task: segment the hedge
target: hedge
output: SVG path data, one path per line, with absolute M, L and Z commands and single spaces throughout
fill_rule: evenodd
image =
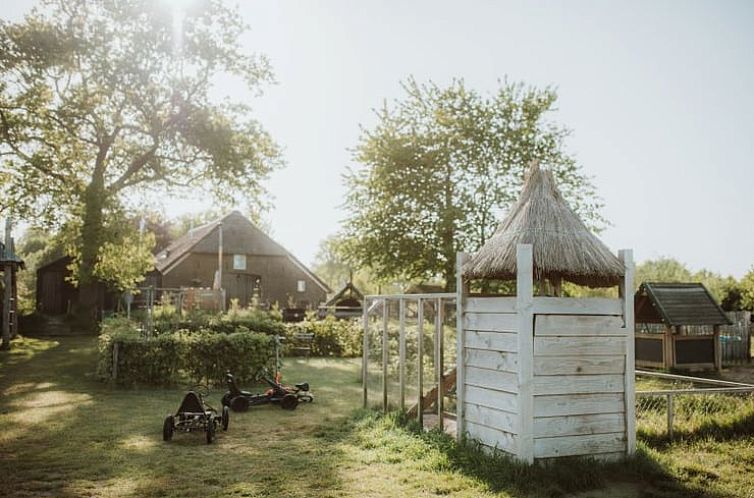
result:
M 362 349 L 362 330 L 359 322 L 354 320 L 339 320 L 331 315 L 321 320 L 309 319 L 302 322 L 287 324 L 287 340 L 288 348 L 293 344 L 295 333 L 313 333 L 312 356 L 347 357 L 357 357 L 361 355 Z
M 255 374 L 262 366 L 273 370 L 275 356 L 274 337 L 263 333 L 251 332 L 243 327 L 238 327 L 236 332 L 218 333 L 207 330 L 189 331 L 181 330 L 147 338 L 141 337 L 135 323 L 124 319 L 111 319 L 103 323 L 103 329 L 99 339 L 99 352 L 98 375 L 107 378 L 113 378 L 113 348 L 118 345 L 116 382 L 124 384 L 138 384 L 167 385 L 182 380 L 223 385 L 225 371 L 230 370 L 240 382 L 251 382 Z

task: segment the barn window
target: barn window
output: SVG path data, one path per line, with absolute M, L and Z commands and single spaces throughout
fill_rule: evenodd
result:
M 246 264 L 246 255 L 244 254 L 235 254 L 233 258 L 233 269 L 236 270 L 246 270 L 247 265 Z
M 297 284 L 297 288 L 298 292 L 305 292 L 306 290 L 306 282 L 303 280 L 298 280 Z

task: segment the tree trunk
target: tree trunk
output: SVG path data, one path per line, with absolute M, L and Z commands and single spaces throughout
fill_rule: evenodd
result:
M 99 251 L 103 242 L 103 211 L 105 203 L 104 173 L 96 168 L 91 182 L 87 187 L 83 197 L 83 206 L 84 210 L 80 251 L 81 257 L 78 274 L 79 290 L 79 298 L 75 313 L 79 325 L 87 331 L 95 331 L 100 313 L 100 304 L 99 299 L 100 283 L 94 275 L 94 271 Z

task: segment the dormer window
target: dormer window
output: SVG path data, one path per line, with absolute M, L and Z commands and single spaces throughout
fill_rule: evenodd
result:
M 234 254 L 233 259 L 233 270 L 247 270 L 246 254 Z

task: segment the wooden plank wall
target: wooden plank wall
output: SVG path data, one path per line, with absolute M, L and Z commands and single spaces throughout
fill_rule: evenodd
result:
M 463 358 L 461 363 L 463 374 L 463 428 L 468 436 L 478 440 L 486 446 L 517 455 L 517 436 L 519 432 L 518 401 L 518 351 L 516 298 L 481 298 L 467 297 L 464 304 L 463 323 Z
M 534 339 L 534 372 L 533 385 L 534 407 L 534 458 L 548 458 L 579 455 L 602 456 L 607 458 L 625 455 L 627 448 L 626 427 L 625 388 L 627 337 L 620 299 L 604 300 L 593 300 L 566 298 L 535 298 Z

